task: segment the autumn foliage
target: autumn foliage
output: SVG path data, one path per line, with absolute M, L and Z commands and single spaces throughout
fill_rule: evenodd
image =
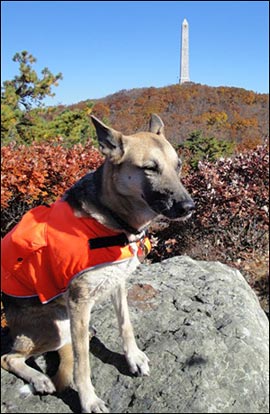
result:
M 196 212 L 192 221 L 186 225 L 187 228 L 194 227 L 193 232 L 194 236 L 201 238 L 203 234 L 214 235 L 216 246 L 222 246 L 224 258 L 231 248 L 235 253 L 238 249 L 241 257 L 241 251 L 262 247 L 264 241 L 263 234 L 267 231 L 268 219 L 268 192 L 269 178 L 268 173 L 269 155 L 266 147 L 260 146 L 254 151 L 248 151 L 237 155 L 231 158 L 221 158 L 215 162 L 200 162 L 196 169 L 187 169 L 183 181 L 196 203 Z M 2 148 L 2 176 L 1 203 L 4 217 L 13 211 L 17 211 L 17 221 L 23 215 L 24 211 L 35 205 L 52 202 L 63 194 L 73 183 L 90 170 L 96 169 L 102 162 L 103 158 L 97 150 L 90 144 L 86 146 L 77 145 L 70 148 L 65 148 L 59 139 L 54 146 L 50 144 L 34 144 L 30 146 L 20 146 L 16 147 L 11 144 Z M 2 231 L 2 236 L 11 225 L 4 220 Z
M 234 141 L 238 152 L 248 149 L 255 149 L 257 145 L 261 145 L 269 139 L 269 94 L 260 94 L 240 88 L 226 87 L 212 87 L 190 82 L 191 83 L 178 84 L 157 88 L 153 87 L 127 90 L 123 90 L 108 96 L 94 103 L 93 113 L 97 112 L 100 118 L 106 117 L 110 125 L 127 134 L 140 130 L 146 130 L 151 113 L 158 113 L 166 126 L 165 130 L 167 139 L 175 145 L 179 145 L 184 141 L 195 131 L 201 131 L 204 136 L 222 140 Z
M 191 223 L 187 223 L 186 227 L 192 230 L 194 237 L 200 239 L 206 236 L 220 252 L 224 260 L 232 260 L 236 257 L 241 258 L 246 251 L 262 250 L 266 248 L 269 219 L 268 203 L 269 195 L 269 155 L 267 147 L 260 146 L 254 151 L 248 151 L 237 155 L 231 158 L 221 158 L 215 162 L 199 162 L 198 168 L 186 174 L 183 181 L 196 203 L 196 210 Z
M 76 181 L 89 171 L 97 168 L 101 163 L 103 158 L 97 150 L 90 144 L 83 146 L 79 144 L 71 148 L 67 148 L 62 145 L 61 139 L 58 139 L 54 145 L 46 143 L 41 144 L 35 143 L 30 146 L 26 146 L 22 145 L 18 146 L 10 145 L 2 147 L 2 179 L 1 196 L 2 218 L 2 237 L 14 225 L 29 208 L 44 203 L 52 203 L 55 199 L 59 197 Z

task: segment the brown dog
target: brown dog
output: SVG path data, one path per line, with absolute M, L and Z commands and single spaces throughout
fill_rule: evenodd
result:
M 163 121 L 156 115 L 152 115 L 149 132 L 141 132 L 128 136 L 108 127 L 92 115 L 101 150 L 106 158 L 104 163 L 97 171 L 87 174 L 65 193 L 62 199 L 49 208 L 39 207 L 28 212 L 16 228 L 3 239 L 4 297 L 7 319 L 14 342 L 11 352 L 2 356 L 2 367 L 31 383 L 36 391 L 42 393 L 53 393 L 56 389 L 60 390 L 74 382 L 80 398 L 82 412 L 108 412 L 104 402 L 96 396 L 91 380 L 89 357 L 89 328 L 91 310 L 95 303 L 111 295 L 118 319 L 125 355 L 132 374 L 149 375 L 148 358 L 137 346 L 129 316 L 125 288 L 125 279 L 139 264 L 138 256 L 142 248 L 149 244 L 144 232 L 150 223 L 159 214 L 172 219 L 185 219 L 191 216 L 195 204 L 179 180 L 181 163 L 174 149 L 165 138 Z M 61 358 L 57 375 L 52 379 L 28 366 L 25 362 L 29 357 L 57 349 Z M 90 222 L 95 226 L 89 229 Z

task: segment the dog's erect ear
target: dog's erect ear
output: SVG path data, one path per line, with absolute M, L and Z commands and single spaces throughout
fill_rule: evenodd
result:
M 119 163 L 124 153 L 123 147 L 122 134 L 114 129 L 110 128 L 103 123 L 97 118 L 91 114 L 91 118 L 96 130 L 99 143 L 100 147 L 100 151 L 114 163 Z
M 149 131 L 151 132 L 159 135 L 164 133 L 164 124 L 160 117 L 157 115 L 152 113 L 149 126 Z

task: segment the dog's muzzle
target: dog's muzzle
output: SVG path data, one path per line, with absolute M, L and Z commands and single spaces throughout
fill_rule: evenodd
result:
M 148 204 L 151 208 L 153 210 L 158 214 L 160 214 L 170 219 L 186 219 L 190 217 L 195 208 L 195 205 L 191 197 L 186 198 L 180 201 L 176 201 L 172 196 L 157 192 L 152 192 L 150 196 L 144 197 Z

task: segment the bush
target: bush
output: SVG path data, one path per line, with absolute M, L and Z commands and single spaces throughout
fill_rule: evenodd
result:
M 90 144 L 83 146 L 79 144 L 71 148 L 67 148 L 62 145 L 61 139 L 58 139 L 54 145 L 46 143 L 40 144 L 36 143 L 29 146 L 22 145 L 18 146 L 12 144 L 2 147 L 2 178 L 1 197 L 2 217 L 1 232 L 3 236 L 17 223 L 25 212 L 31 208 L 40 204 L 51 203 L 63 194 L 73 183 L 90 170 L 95 169 L 100 165 L 103 159 L 99 152 Z
M 268 195 L 269 179 L 268 170 L 269 156 L 267 148 L 261 146 L 255 151 L 249 151 L 227 159 L 222 158 L 215 162 L 199 162 L 197 170 L 189 172 L 182 180 L 196 202 L 196 211 L 192 221 L 185 224 L 180 224 L 181 228 L 192 229 L 192 238 L 200 240 L 202 236 L 214 237 L 215 245 L 223 249 L 223 254 L 232 250 L 235 254 L 248 249 L 265 249 L 265 238 L 268 228 Z M 25 210 L 42 203 L 51 203 L 76 181 L 90 170 L 95 169 L 101 164 L 103 158 L 97 150 L 90 144 L 84 147 L 79 144 L 69 148 L 63 147 L 59 138 L 54 146 L 45 143 L 41 144 L 36 143 L 28 147 L 23 145 L 17 147 L 11 144 L 2 148 L 2 174 L 1 205 L 3 210 L 4 220 L 2 231 L 4 235 L 7 228 L 11 227 L 12 223 L 7 222 L 9 214 L 13 222 L 15 210 L 21 217 Z M 174 231 L 176 223 L 171 226 Z
M 193 243 L 197 240 L 199 241 L 207 236 L 217 249 L 221 251 L 223 257 L 228 259 L 242 256 L 240 252 L 256 250 L 264 250 L 266 246 L 269 220 L 268 205 L 269 171 L 268 173 L 269 157 L 267 148 L 261 146 L 255 151 L 251 151 L 237 155 L 233 158 L 221 159 L 213 163 L 207 162 L 199 162 L 197 171 L 192 171 L 183 178 L 183 182 L 195 201 L 196 209 L 191 221 L 179 224 L 178 230 L 182 231 L 175 235 L 184 238 L 189 232 Z M 173 250 L 174 254 L 183 252 L 181 246 L 177 244 Z M 171 225 L 172 236 L 177 224 Z M 176 252 L 177 247 L 181 250 Z

